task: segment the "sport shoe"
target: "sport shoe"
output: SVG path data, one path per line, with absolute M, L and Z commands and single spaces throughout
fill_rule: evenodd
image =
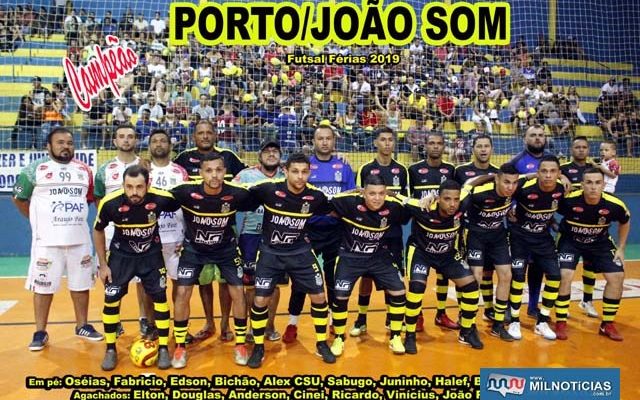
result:
M 456 330 L 460 329 L 460 325 L 457 323 L 451 320 L 446 313 L 444 313 L 440 315 L 436 315 L 436 316 L 434 320 L 435 325 L 448 329 L 452 330 Z
M 521 340 L 522 336 L 520 322 L 511 322 L 508 327 L 507 331 L 510 336 L 514 339 L 517 340 Z
M 143 337 L 148 340 L 153 341 L 157 340 L 159 337 L 159 332 L 155 324 L 149 324 L 147 327 L 146 333 Z
M 32 340 L 28 347 L 30 351 L 39 351 L 43 349 L 47 345 L 49 337 L 48 338 L 48 333 L 45 331 L 36 331 L 33 336 Z
M 101 341 L 105 338 L 102 334 L 95 330 L 95 328 L 90 324 L 86 324 L 81 327 L 76 327 L 75 331 L 75 335 L 82 338 L 86 339 L 90 341 Z
M 363 324 L 356 321 L 356 323 L 349 333 L 351 337 L 358 337 L 363 334 L 367 332 L 367 327 L 366 323 Z
M 483 316 L 483 320 L 486 321 L 495 321 L 495 310 L 492 308 L 485 308 L 484 311 Z
M 323 342 L 318 342 L 316 345 L 316 355 L 317 355 L 322 358 L 325 363 L 329 363 L 331 364 L 336 362 L 336 358 L 334 354 L 333 354 L 326 341 L 321 341 Z
M 146 317 L 142 317 L 140 318 L 139 319 L 139 326 L 140 334 L 144 337 L 146 337 L 149 327 L 149 323 Z
M 161 347 L 158 351 L 157 365 L 159 369 L 164 370 L 168 369 L 172 366 L 172 362 L 171 357 L 167 348 L 165 347 Z
M 599 315 L 592 302 L 591 301 L 587 302 L 581 301 L 579 304 L 579 306 L 587 316 L 594 318 L 598 318 L 600 316 Z
M 612 322 L 607 322 L 605 323 L 603 322 L 600 327 L 599 332 L 600 335 L 606 336 L 615 341 L 623 341 L 623 339 L 622 335 L 618 332 L 616 327 L 614 323 Z
M 424 317 L 422 313 L 421 312 L 418 316 L 416 323 L 415 331 L 418 332 L 423 332 L 424 330 Z
M 404 345 L 405 349 L 406 354 L 417 354 L 416 334 L 414 333 L 407 333 L 405 339 Z
M 102 370 L 106 371 L 110 371 L 114 370 L 117 364 L 118 359 L 116 350 L 112 349 L 108 349 L 105 354 L 104 358 L 101 365 Z
M 475 349 L 483 349 L 483 344 L 479 338 L 478 332 L 476 326 L 474 325 L 470 328 L 465 330 L 461 330 L 460 335 L 459 333 L 458 341 L 463 344 L 468 345 Z
M 406 350 L 400 335 L 396 335 L 390 339 L 389 346 L 393 353 L 399 355 L 404 354 Z
M 550 340 L 554 340 L 557 338 L 556 334 L 549 326 L 547 322 L 540 322 L 535 325 L 534 333 L 543 336 L 545 339 Z
M 555 325 L 556 330 L 555 328 L 556 338 L 559 340 L 567 340 L 568 338 L 567 329 L 567 325 L 566 321 L 557 321 Z
M 171 362 L 171 366 L 176 369 L 180 369 L 185 367 L 187 362 L 187 355 L 186 348 L 180 346 L 175 348 L 172 361 Z
M 337 357 L 341 356 L 343 354 L 344 348 L 344 340 L 340 337 L 336 337 L 333 342 L 331 346 L 331 352 Z
M 266 340 L 273 341 L 279 341 L 282 337 L 282 335 L 277 331 L 272 331 L 265 333 Z M 252 342 L 253 340 L 253 335 L 252 337 Z
M 514 338 L 506 331 L 502 322 L 494 322 L 490 333 L 491 335 L 499 338 L 504 341 L 511 342 L 515 339 Z
M 247 363 L 247 365 L 251 368 L 259 368 L 261 365 L 264 359 L 264 345 L 255 345 L 253 349 L 252 353 Z
M 297 337 L 297 327 L 296 325 L 288 324 L 286 328 L 283 336 L 282 337 L 282 341 L 289 344 L 295 342 Z
M 125 331 L 121 322 L 118 322 L 116 332 L 116 338 L 120 337 L 120 336 L 124 335 Z
M 235 346 L 234 351 L 234 360 L 236 364 L 243 366 L 247 365 L 249 359 L 248 350 L 245 344 L 239 344 Z

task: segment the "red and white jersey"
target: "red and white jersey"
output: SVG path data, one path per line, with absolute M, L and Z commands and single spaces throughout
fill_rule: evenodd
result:
M 17 199 L 30 201 L 29 216 L 34 241 L 43 246 L 68 246 L 92 243 L 88 222 L 88 213 L 89 203 L 93 202 L 93 196 L 94 184 L 92 170 L 84 163 L 74 158 L 67 164 L 60 163 L 46 157 L 25 167 L 19 176 L 14 188 L 14 195 Z
M 150 176 L 151 186 L 165 190 L 168 190 L 184 182 L 189 181 L 189 176 L 186 170 L 178 164 L 171 162 L 166 166 L 162 167 L 157 167 L 152 161 L 151 165 Z M 184 224 L 182 210 L 178 210 L 175 212 L 162 212 L 158 221 L 160 237 L 163 244 L 170 243 L 181 243 L 184 238 Z
M 605 161 L 603 160 L 602 164 L 610 171 L 616 175 L 614 179 L 605 175 L 604 179 L 605 185 L 604 191 L 611 193 L 614 193 L 619 176 L 621 172 L 621 167 L 619 163 L 616 159 L 612 158 L 611 160 Z
M 124 171 L 130 166 L 138 164 L 140 160 L 138 156 L 132 163 L 125 163 L 121 161 L 117 157 L 108 161 L 100 166 L 96 174 L 95 198 L 102 198 L 114 191 L 122 188 Z

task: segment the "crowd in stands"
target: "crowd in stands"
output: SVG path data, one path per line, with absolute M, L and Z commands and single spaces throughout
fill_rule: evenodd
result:
M 580 98 L 575 87 L 555 87 L 546 57 L 585 58 L 576 38 L 559 39 L 552 47 L 542 35 L 532 50 L 521 37 L 510 47 L 431 47 L 417 39 L 406 48 L 383 47 L 283 47 L 275 44 L 259 47 L 222 46 L 205 47 L 192 38 L 188 46 L 170 47 L 167 42 L 167 19 L 158 12 L 151 21 L 130 9 L 117 19 L 108 10 L 99 18 L 92 12 L 65 7 L 63 16 L 58 6 L 55 13 L 37 12 L 26 6 L 0 13 L 0 23 L 7 29 L 18 23 L 20 35 L 45 36 L 53 32 L 64 32 L 70 58 L 78 65 L 92 57 L 94 45 L 104 45 L 104 35 L 114 34 L 140 55 L 140 67 L 119 81 L 124 97 L 117 99 L 107 90 L 93 101 L 91 112 L 84 113 L 82 143 L 83 147 L 109 147 L 110 126 L 133 122 L 144 144 L 151 130 L 160 126 L 170 131 L 176 148 L 181 149 L 189 145 L 189 137 L 197 121 L 206 117 L 217 125 L 221 143 L 234 150 L 254 150 L 266 135 L 276 136 L 284 150 L 305 148 L 315 125 L 329 121 L 341 134 L 342 151 L 369 150 L 372 130 L 386 125 L 400 132 L 400 149 L 418 157 L 427 133 L 432 130 L 452 133 L 454 153 L 462 159 L 468 158 L 468 143 L 475 132 L 520 134 L 534 123 L 546 124 L 553 137 L 574 137 L 577 125 L 597 122 L 587 120 L 580 109 Z M 33 90 L 21 100 L 14 136 L 17 146 L 24 143 L 39 148 L 49 129 L 56 124 L 71 124 L 76 110 L 65 83 L 55 84 L 52 92 L 42 88 L 40 79 L 35 77 Z M 611 80 L 603 87 L 597 114 L 598 122 L 606 136 L 618 139 L 628 155 L 632 155 L 638 133 L 637 106 L 627 77 L 619 84 Z M 286 65 L 286 54 L 304 55 L 333 54 L 367 55 L 373 53 L 401 54 L 401 63 L 394 65 Z M 475 128 L 470 132 L 462 132 L 462 121 L 473 121 Z

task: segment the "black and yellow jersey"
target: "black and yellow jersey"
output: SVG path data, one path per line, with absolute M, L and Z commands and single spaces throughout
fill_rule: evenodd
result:
M 131 204 L 124 193 L 124 189 L 120 189 L 106 195 L 101 202 L 98 208 L 97 215 L 93 228 L 102 232 L 112 221 L 114 228 L 114 235 L 109 250 L 113 252 L 128 255 L 139 255 L 163 250 L 159 235 L 158 220 L 162 212 L 175 212 L 180 206 L 169 192 L 154 188 L 150 188 L 140 204 Z
M 439 166 L 435 167 L 430 167 L 425 159 L 421 161 L 413 164 L 409 168 L 409 185 L 411 197 L 419 199 L 427 196 L 431 194 L 437 195 L 440 184 L 449 179 L 453 179 L 455 168 L 451 163 L 441 162 Z
M 183 212 L 185 231 L 185 243 L 189 243 L 196 251 L 203 253 L 209 253 L 232 246 L 233 247 L 236 240 L 236 234 L 234 229 L 236 220 L 235 215 L 237 211 L 254 211 L 259 205 L 257 201 L 250 196 L 248 189 L 232 183 L 224 182 L 220 193 L 216 195 L 205 194 L 204 184 L 200 181 L 185 183 L 175 187 L 170 191 L 180 205 Z
M 473 187 L 469 185 L 465 185 L 464 189 L 469 191 L 470 195 L 465 198 L 461 204 L 461 209 L 467 213 L 466 223 L 469 229 L 474 230 L 498 230 L 504 228 L 504 219 L 512 205 L 512 198 L 498 195 L 495 181 L 491 181 L 482 185 Z M 526 178 L 522 177 L 518 183 L 518 187 L 525 183 Z
M 578 165 L 573 161 L 560 164 L 560 169 L 561 173 L 567 177 L 570 181 L 574 189 L 581 189 L 581 184 L 583 180 L 584 171 L 588 169 L 593 167 L 593 164 L 588 162 L 583 166 Z
M 250 194 L 264 206 L 262 237 L 263 248 L 275 253 L 284 255 L 295 254 L 311 249 L 310 242 L 306 235 L 305 224 L 314 215 L 326 215 L 329 211 L 327 198 L 322 191 L 308 184 L 300 194 L 294 194 L 288 190 L 287 182 L 283 179 L 265 181 L 249 188 Z
M 577 242 L 585 244 L 594 243 L 603 240 L 607 240 L 609 234 L 608 230 L 609 226 L 612 222 L 627 223 L 630 219 L 630 213 L 624 202 L 617 197 L 611 194 L 603 193 L 599 203 L 595 205 L 591 205 L 587 204 L 582 189 L 574 192 L 567 194 L 561 202 L 558 211 L 564 217 L 560 226 L 560 231 L 563 236 L 567 236 Z
M 418 200 L 411 199 L 405 202 L 407 210 L 413 218 L 411 233 L 407 242 L 426 252 L 437 256 L 454 254 L 459 251 L 459 243 L 461 224 L 464 213 L 460 209 L 453 216 L 442 216 L 436 202 L 432 204 L 428 211 L 420 208 Z M 461 202 L 468 196 L 468 191 L 461 191 Z
M 564 187 L 562 182 L 558 181 L 554 189 L 550 192 L 546 192 L 541 189 L 537 178 L 533 178 L 525 182 L 517 191 L 513 197 L 516 202 L 515 213 L 516 220 L 511 222 L 511 226 L 531 234 L 548 234 L 548 228 L 552 221 L 554 213 L 558 210 L 559 204 L 564 194 Z
M 200 179 L 200 174 L 199 176 L 201 160 L 204 157 L 205 153 L 201 153 L 197 148 L 192 148 L 179 153 L 173 161 L 185 169 L 191 179 Z M 212 151 L 219 152 L 223 158 L 226 171 L 225 180 L 230 180 L 241 171 L 247 167 L 233 151 L 226 149 L 214 147 Z
M 457 166 L 455 169 L 454 178 L 456 181 L 462 185 L 464 185 L 467 180 L 474 178 L 478 176 L 491 175 L 497 174 L 499 172 L 499 168 L 493 164 L 489 164 L 489 167 L 485 169 L 482 169 L 475 166 L 473 162 L 469 162 Z
M 394 198 L 387 196 L 383 205 L 378 211 L 372 211 L 367 207 L 364 198 L 359 194 L 353 193 L 337 194 L 330 202 L 331 209 L 337 214 L 342 222 L 342 229 L 343 233 L 340 248 L 341 256 L 370 257 L 385 247 L 383 239 L 392 227 L 401 225 L 407 222 L 408 217 L 401 202 Z
M 388 189 L 389 190 L 405 195 L 408 195 L 408 186 L 409 178 L 407 169 L 403 165 L 392 159 L 390 164 L 386 166 L 380 165 L 375 157 L 374 159 L 362 165 L 358 170 L 356 178 L 356 186 L 363 187 L 364 181 L 368 175 L 380 175 Z

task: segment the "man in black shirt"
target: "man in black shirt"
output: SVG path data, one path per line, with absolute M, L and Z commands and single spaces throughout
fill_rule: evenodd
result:
M 580 258 L 597 268 L 597 272 L 602 272 L 607 283 L 603 295 L 603 321 L 600 326 L 599 333 L 615 341 L 622 341 L 623 337 L 617 330 L 614 321 L 619 306 L 623 288 L 624 274 L 623 262 L 627 239 L 631 227 L 629 210 L 623 202 L 615 196 L 604 192 L 604 175 L 598 168 L 586 169 L 583 176 L 583 190 L 575 191 L 567 195 L 561 203 L 558 212 L 564 217 L 560 226 L 560 235 L 557 245 L 561 276 L 561 283 L 556 305 L 556 334 L 558 339 L 567 339 L 567 313 L 570 300 L 571 284 L 576 266 Z M 614 222 L 618 222 L 618 248 L 609 237 L 609 226 Z
M 117 363 L 116 340 L 117 327 L 120 320 L 120 299 L 127 294 L 129 281 L 135 276 L 140 278 L 147 294 L 154 300 L 155 320 L 159 335 L 158 368 L 167 370 L 172 364 L 167 348 L 169 328 L 169 308 L 166 296 L 166 272 L 157 222 L 162 212 L 174 212 L 180 207 L 170 193 L 150 187 L 149 172 L 138 164 L 125 169 L 123 189 L 117 190 L 105 196 L 99 206 L 93 234 L 99 265 L 98 275 L 105 285 L 105 295 L 103 317 L 107 350 L 101 366 L 103 370 L 108 371 L 115 369 Z M 104 229 L 113 221 L 115 231 L 110 245 L 108 262 Z
M 290 155 L 285 165 L 285 173 L 286 179 L 264 182 L 250 188 L 250 194 L 264 206 L 262 241 L 256 267 L 255 290 L 255 297 L 251 312 L 251 322 L 255 345 L 247 365 L 252 368 L 260 367 L 264 358 L 264 333 L 268 317 L 267 307 L 275 286 L 287 272 L 297 290 L 309 294 L 311 301 L 311 315 L 313 319 L 317 338 L 316 352 L 326 363 L 335 363 L 335 358 L 326 341 L 328 306 L 325 295 L 323 277 L 305 231 L 306 222 L 314 215 L 325 215 L 329 211 L 327 199 L 323 192 L 308 184 L 310 173 L 310 161 L 304 154 L 299 153 Z

